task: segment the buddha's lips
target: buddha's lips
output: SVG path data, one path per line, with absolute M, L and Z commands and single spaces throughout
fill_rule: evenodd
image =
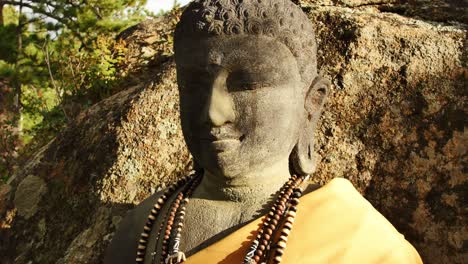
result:
M 223 141 L 227 141 L 232 140 L 241 141 L 244 137 L 241 133 L 236 131 L 236 130 L 230 128 L 218 127 L 212 127 L 208 133 L 204 133 L 200 135 L 199 139 L 214 142 Z

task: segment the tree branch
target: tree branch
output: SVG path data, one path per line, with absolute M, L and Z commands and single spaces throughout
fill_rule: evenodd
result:
M 65 110 L 62 103 L 63 103 L 63 96 L 59 89 L 53 76 L 50 64 L 50 59 L 48 45 L 47 41 L 45 41 L 44 44 L 43 51 L 45 55 L 45 60 L 49 74 L 52 85 L 57 94 L 57 95 L 60 99 L 60 103 L 59 104 L 62 111 L 64 115 L 68 122 L 70 121 L 70 119 Z
M 4 0 L 0 0 L 0 4 L 3 4 L 17 6 L 21 6 L 29 8 L 34 12 L 40 14 L 44 15 L 50 18 L 54 19 L 59 22 L 66 26 L 75 37 L 81 42 L 82 46 L 83 47 L 87 50 L 90 50 L 89 49 L 86 44 L 84 39 L 79 32 L 73 28 L 78 27 L 75 21 L 67 19 L 58 15 L 54 14 L 53 12 L 49 12 L 31 4 L 32 3 L 26 3 Z

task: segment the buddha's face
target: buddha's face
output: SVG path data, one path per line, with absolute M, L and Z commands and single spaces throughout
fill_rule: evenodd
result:
M 177 75 L 180 92 L 181 114 L 183 133 L 190 151 L 201 167 L 213 173 L 233 178 L 241 174 L 254 173 L 278 162 L 286 162 L 297 141 L 301 124 L 305 119 L 304 99 L 305 85 L 301 80 L 296 60 L 288 48 L 281 43 L 269 37 L 240 35 L 216 37 L 186 41 L 176 49 Z

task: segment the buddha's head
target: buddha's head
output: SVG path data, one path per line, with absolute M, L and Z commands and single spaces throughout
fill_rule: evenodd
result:
M 184 12 L 176 29 L 174 46 L 180 95 L 182 129 L 189 149 L 199 166 L 213 173 L 229 177 L 245 174 L 254 174 L 278 163 L 289 162 L 291 173 L 303 175 L 312 173 L 315 169 L 314 150 L 314 131 L 327 93 L 328 83 L 317 74 L 316 46 L 315 36 L 310 22 L 302 10 L 289 0 L 201 0 L 190 3 Z

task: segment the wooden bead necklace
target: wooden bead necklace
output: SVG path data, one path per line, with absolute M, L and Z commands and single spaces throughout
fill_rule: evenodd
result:
M 203 173 L 201 171 L 184 178 L 167 188 L 154 205 L 149 215 L 138 243 L 137 252 L 136 263 L 140 264 L 144 263 L 146 252 L 151 230 L 163 207 L 168 202 L 169 198 L 176 194 L 176 196 L 170 207 L 169 212 L 164 218 L 159 227 L 156 237 L 156 245 L 154 251 L 151 255 L 153 258 L 151 263 L 155 263 L 157 252 L 156 247 L 161 243 L 160 264 L 174 264 L 183 262 L 186 258 L 184 253 L 179 251 L 182 230 L 183 230 L 186 206 L 192 193 L 201 181 Z M 280 263 L 285 250 L 287 241 L 293 225 L 299 203 L 299 199 L 308 181 L 309 176 L 299 176 L 293 175 L 282 187 L 276 200 L 263 220 L 256 237 L 249 249 L 243 261 L 243 264 L 267 263 Z

